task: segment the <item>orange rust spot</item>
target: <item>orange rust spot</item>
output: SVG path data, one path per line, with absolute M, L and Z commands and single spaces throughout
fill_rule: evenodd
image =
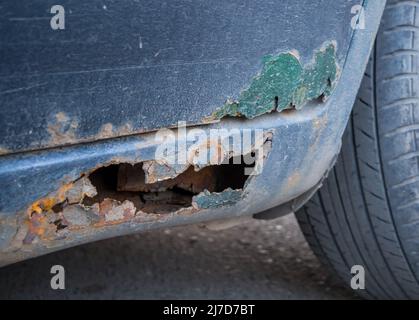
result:
M 55 196 L 53 197 L 47 197 L 36 201 L 29 207 L 27 211 L 29 218 L 31 218 L 32 217 L 34 213 L 39 214 L 50 211 L 55 205 L 64 201 L 65 201 L 66 197 L 66 193 L 73 187 L 73 183 L 69 183 L 64 185 L 57 191 Z
M 54 228 L 51 224 L 48 219 L 48 214 L 52 213 L 52 209 L 55 205 L 65 201 L 66 197 L 66 193 L 73 185 L 73 183 L 68 183 L 59 188 L 55 195 L 56 196 L 51 196 L 40 199 L 31 204 L 27 210 L 28 219 L 26 223 L 28 224 L 28 231 L 23 243 L 31 243 L 37 235 L 40 239 L 45 237 L 49 229 Z
M 51 198 L 46 198 L 34 202 L 30 207 L 28 211 L 29 217 L 35 216 L 34 215 L 34 213 L 38 214 L 42 214 L 42 212 L 51 210 L 52 208 L 55 204 L 55 199 Z

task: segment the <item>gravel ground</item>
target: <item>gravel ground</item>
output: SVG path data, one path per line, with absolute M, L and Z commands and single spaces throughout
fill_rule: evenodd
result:
M 230 229 L 219 231 L 212 231 L 196 226 L 190 226 L 150 232 L 106 240 L 69 249 L 9 266 L 0 269 L 0 299 L 22 299 L 128 299 L 355 299 L 353 292 L 344 287 L 325 270 L 311 252 L 300 231 L 293 215 L 270 221 L 252 221 Z M 66 290 L 50 290 L 50 267 L 56 264 L 64 265 L 66 275 Z

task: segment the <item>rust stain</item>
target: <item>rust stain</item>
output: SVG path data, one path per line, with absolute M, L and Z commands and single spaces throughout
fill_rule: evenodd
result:
M 78 121 L 75 119 L 70 119 L 70 117 L 63 112 L 60 112 L 55 115 L 55 120 L 47 125 L 47 130 L 50 135 L 50 140 L 48 144 L 53 145 L 65 144 L 76 141 L 77 139 L 76 135 L 76 131 L 78 127 Z
M 108 138 L 113 136 L 114 135 L 114 131 L 113 126 L 111 123 L 105 123 L 101 128 L 98 134 L 98 136 L 105 138 Z
M 110 138 L 117 136 L 127 136 L 125 135 L 144 133 L 144 130 L 134 130 L 133 125 L 129 122 L 116 127 L 111 123 L 104 124 L 96 134 L 85 137 L 79 137 L 77 133 L 79 126 L 79 122 L 77 118 L 72 118 L 63 112 L 58 112 L 52 121 L 48 123 L 47 128 L 49 135 L 49 141 L 45 144 L 48 146 L 64 145 L 79 142 L 83 142 L 99 140 Z M 8 150 L 4 148 L 4 153 L 8 153 Z M 2 154 L 2 150 L 0 147 L 0 154 Z
M 99 131 L 95 136 L 88 138 L 91 139 L 102 139 L 109 138 L 117 136 L 123 136 L 138 132 L 134 131 L 133 127 L 131 123 L 127 123 L 122 125 L 118 127 L 116 127 L 111 123 L 107 123 L 103 125 L 102 126 Z
M 288 179 L 287 182 L 287 188 L 292 189 L 294 188 L 300 183 L 301 179 L 301 175 L 299 171 L 295 171 Z
M 328 117 L 327 113 L 320 118 L 315 119 L 312 123 L 313 127 L 313 135 L 315 138 L 312 144 L 310 145 L 309 150 L 309 154 L 310 154 L 316 150 L 318 145 L 320 141 L 321 136 L 326 128 L 327 128 L 328 121 Z
M 313 120 L 313 126 L 315 129 L 319 130 L 323 129 L 327 127 L 328 119 L 327 114 L 326 114 L 320 118 L 317 118 Z
M 0 155 L 6 154 L 10 152 L 10 150 L 6 149 L 8 148 L 2 147 L 0 145 Z

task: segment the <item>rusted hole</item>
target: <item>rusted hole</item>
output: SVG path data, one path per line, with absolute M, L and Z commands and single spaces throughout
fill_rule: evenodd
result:
M 210 192 L 221 192 L 229 188 L 237 190 L 243 188 L 248 177 L 245 173 L 245 167 L 254 167 L 254 162 L 246 165 L 243 156 L 231 158 L 227 164 L 213 165 L 205 167 L 197 171 L 191 166 L 184 172 L 173 178 L 153 183 L 145 183 L 145 175 L 142 163 L 132 165 L 127 163 L 123 163 L 100 168 L 91 173 L 88 177 L 97 190 L 97 194 L 94 198 L 85 197 L 82 204 L 90 206 L 96 203 L 100 203 L 105 199 L 113 199 L 121 202 L 128 200 L 132 202 L 137 210 L 148 213 L 169 213 L 192 205 L 192 197 L 206 190 Z

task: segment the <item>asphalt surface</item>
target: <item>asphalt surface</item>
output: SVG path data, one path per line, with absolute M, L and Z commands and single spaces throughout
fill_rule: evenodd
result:
M 271 221 L 252 221 L 230 229 L 218 231 L 211 231 L 198 226 L 188 226 L 139 234 L 106 240 L 77 247 L 8 266 L 0 269 L 0 299 L 147 299 L 355 299 L 354 293 L 332 277 L 311 252 L 300 231 L 293 215 Z M 66 290 L 54 290 L 50 288 L 51 266 L 58 264 L 64 266 L 66 275 Z

